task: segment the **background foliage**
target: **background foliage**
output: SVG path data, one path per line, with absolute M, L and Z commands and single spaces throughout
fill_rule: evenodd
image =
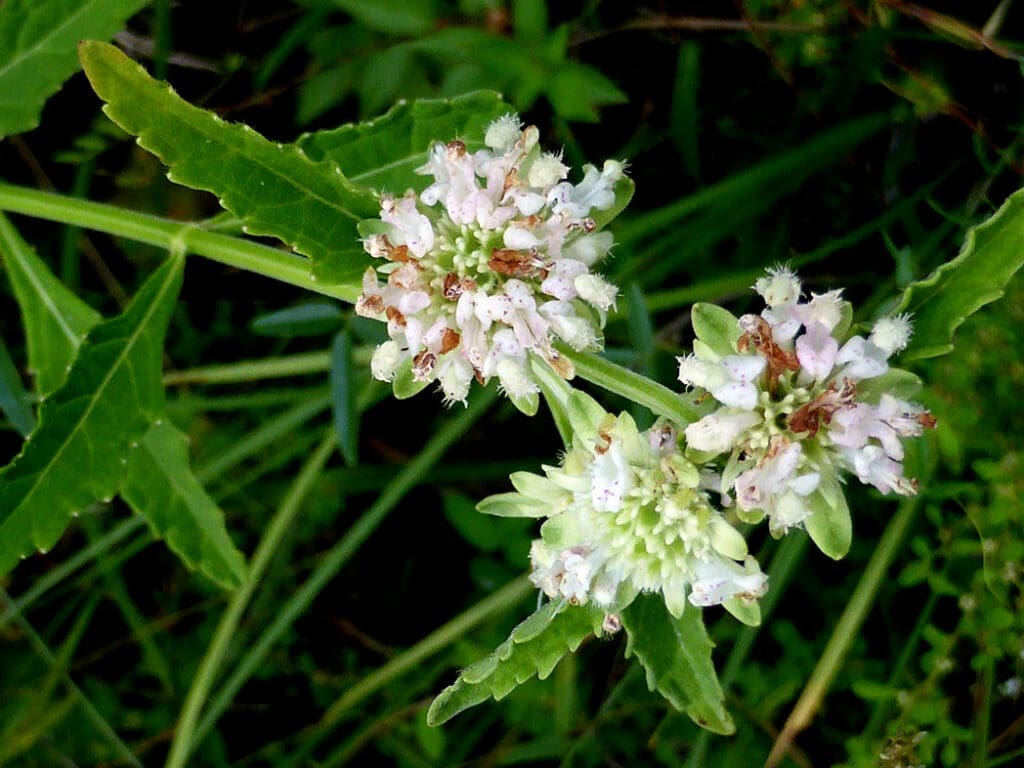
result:
M 148 374 L 108 393 L 107 409 L 138 397 L 149 421 L 97 423 L 137 449 L 127 467 L 96 466 L 94 496 L 109 497 L 125 472 L 124 499 L 82 507 L 68 531 L 34 531 L 36 554 L 0 581 L 0 764 L 161 764 L 211 644 L 222 643 L 225 664 L 193 729 L 194 765 L 249 765 L 759 765 L 772 751 L 788 765 L 1012 765 L 1024 755 L 1021 459 L 1022 283 L 958 330 L 951 355 L 915 363 L 940 426 L 913 458 L 925 493 L 903 505 L 851 488 L 854 546 L 838 564 L 805 547 L 751 542 L 774 576 L 761 629 L 707 612 L 736 736 L 703 734 L 649 690 L 621 640 L 588 642 L 551 674 L 433 730 L 425 724 L 430 696 L 502 641 L 535 598 L 523 581 L 531 521 L 484 518 L 472 509 L 477 498 L 507 489 L 507 473 L 549 462 L 560 446 L 556 430 L 484 395 L 466 410 L 443 411 L 433 393 L 396 403 L 368 380 L 367 358 L 382 329 L 350 317 L 349 307 L 193 256 L 169 321 L 160 388 L 160 290 L 172 291 L 180 263 L 163 248 L 16 215 L 0 222 L 7 292 L 40 311 L 23 322 L 12 299 L 0 308 L 0 452 L 12 460 L 40 410 L 69 414 L 41 440 L 70 442 L 92 429 L 62 375 L 81 346 L 76 379 L 109 367 L 110 355 Z M 226 217 L 211 196 L 169 183 L 158 161 L 110 123 L 81 73 L 42 103 L 75 68 L 74 40 L 111 37 L 189 100 L 280 142 L 380 113 L 397 100 L 498 89 L 578 166 L 585 160 L 628 157 L 638 195 L 614 228 L 618 244 L 605 271 L 626 289 L 607 330 L 610 357 L 670 384 L 675 355 L 691 340 L 689 305 L 714 300 L 742 312 L 750 284 L 764 265 L 789 261 L 817 292 L 843 285 L 868 317 L 894 304 L 901 289 L 957 254 L 968 228 L 989 216 L 1020 183 L 1022 135 L 1021 10 L 1012 3 L 776 2 L 686 4 L 686 17 L 673 4 L 464 0 L 155 3 L 6 1 L 0 15 L 0 101 L 20 108 L 0 111 L 2 180 L 111 203 L 228 233 L 264 229 L 228 200 Z M 234 148 L 185 160 L 178 172 L 191 182 L 258 140 L 238 128 Z M 24 504 L 16 470 L 6 471 L 0 496 L 6 511 Z M 208 520 L 210 508 L 223 510 L 224 528 L 175 531 L 175 521 Z M 57 279 L 79 299 L 61 298 L 62 314 L 26 294 L 60 295 Z M 315 133 L 301 142 L 314 163 L 333 146 Z M 327 196 L 346 209 L 364 206 L 339 183 Z M 34 334 L 57 340 L 36 360 L 25 351 Z M 257 546 L 268 526 L 281 530 L 273 557 Z M 16 535 L 0 530 L 0 559 L 13 558 Z M 988 268 L 972 277 L 973 295 L 999 278 Z M 222 615 L 238 609 L 238 632 L 217 633 Z M 258 589 L 237 588 L 246 567 L 262 574 Z M 624 403 L 595 392 L 610 409 Z

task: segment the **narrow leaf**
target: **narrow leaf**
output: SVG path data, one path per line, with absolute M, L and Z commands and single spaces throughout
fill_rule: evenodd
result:
M 312 160 L 331 162 L 342 169 L 350 181 L 381 191 L 400 194 L 409 188 L 420 189 L 426 186 L 426 177 L 415 174 L 415 169 L 426 163 L 426 154 L 431 142 L 458 139 L 464 142 L 471 153 L 484 147 L 484 133 L 488 124 L 512 110 L 496 92 L 478 91 L 452 99 L 426 99 L 400 103 L 384 115 L 374 120 L 304 135 L 297 144 Z
M 138 143 L 169 165 L 168 177 L 177 183 L 215 193 L 224 207 L 239 217 L 248 233 L 275 236 L 311 258 L 314 277 L 327 284 L 357 283 L 370 258 L 361 249 L 355 227 L 356 221 L 379 213 L 378 203 L 371 193 L 352 184 L 333 163 L 314 163 L 294 146 L 275 144 L 243 125 L 232 124 L 183 100 L 165 83 L 158 82 L 113 46 L 88 41 L 79 48 L 84 69 L 98 95 L 107 102 L 104 112 L 117 124 L 138 138 Z
M 34 428 L 35 420 L 30 403 L 19 373 L 1 338 L 0 341 L 0 409 L 6 416 L 17 431 L 25 438 Z
M 33 129 L 38 125 L 45 101 L 78 69 L 76 44 L 85 38 L 108 39 L 120 30 L 128 19 L 147 4 L 147 0 L 6 0 L 0 4 L 0 138 Z
M 206 492 L 190 468 L 187 436 L 166 420 L 157 420 L 148 430 L 143 438 L 130 453 L 127 477 L 120 494 L 134 511 L 145 518 L 155 536 L 164 540 L 189 568 L 198 570 L 218 584 L 229 589 L 237 587 L 245 577 L 245 559 L 232 541 L 225 526 L 223 513 Z
M 102 320 L 101 316 L 62 284 L 22 238 L 7 218 L 0 214 L 0 249 L 25 325 L 29 367 L 34 372 L 37 392 L 41 395 L 49 394 L 61 386 L 87 332 Z
M 578 648 L 583 641 L 594 633 L 602 618 L 599 612 L 583 607 L 566 607 L 561 603 L 548 603 L 514 629 L 510 637 L 491 654 L 465 670 L 456 682 L 436 697 L 428 712 L 427 718 L 429 725 L 440 725 L 461 712 L 490 698 L 500 700 L 516 687 L 535 676 L 544 679 L 550 674 L 562 657 Z
M 71 515 L 95 500 L 109 498 L 121 486 L 130 445 L 142 437 L 152 420 L 160 416 L 164 402 L 160 380 L 163 340 L 181 281 L 183 258 L 171 258 L 147 280 L 127 310 L 120 316 L 95 327 L 86 340 L 63 386 L 45 401 L 40 410 L 40 425 L 27 441 L 22 452 L 0 475 L 0 575 L 9 571 L 18 560 L 36 548 L 47 549 L 60 537 Z
M 290 338 L 322 335 L 337 331 L 342 324 L 344 316 L 337 304 L 326 302 L 309 302 L 286 308 L 259 316 L 250 323 L 250 329 L 256 334 L 273 337 Z
M 724 705 L 724 695 L 717 679 L 711 656 L 712 643 L 705 630 L 701 611 L 689 605 L 679 619 L 672 618 L 660 596 L 640 594 L 621 614 L 622 623 L 628 634 L 626 656 L 635 655 L 644 668 L 649 689 L 658 691 L 677 709 L 685 713 L 700 726 L 716 733 L 731 734 L 736 729 Z
M 347 465 L 354 466 L 358 463 L 359 412 L 356 407 L 356 398 L 352 352 L 352 340 L 349 330 L 345 329 L 337 334 L 332 343 L 330 355 L 331 360 L 330 377 L 334 423 L 338 436 L 341 453 Z
M 959 255 L 934 271 L 930 276 L 907 287 L 897 312 L 911 312 L 914 323 L 914 335 L 902 357 L 903 361 L 946 355 L 953 347 L 952 341 L 956 329 L 971 315 L 1002 296 L 1009 281 L 1024 264 L 1024 189 L 1009 197 L 1000 209 L 987 220 L 969 231 Z

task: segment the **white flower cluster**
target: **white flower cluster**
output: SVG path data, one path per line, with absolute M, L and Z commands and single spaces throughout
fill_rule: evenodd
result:
M 545 477 L 523 472 L 515 473 L 511 479 L 518 492 L 491 497 L 515 514 L 548 518 L 531 550 L 531 580 L 551 598 L 577 605 L 592 603 L 611 613 L 621 610 L 640 592 L 661 592 L 671 614 L 681 616 L 687 602 L 697 606 L 721 604 L 734 611 L 760 597 L 767 590 L 767 578 L 747 551 L 745 538 L 711 505 L 701 472 L 679 450 L 677 432 L 663 423 L 641 434 L 629 414 L 610 415 L 579 391 L 570 396 L 579 407 L 569 410 L 574 433 L 573 444 L 559 467 L 544 466 Z M 486 500 L 480 510 L 490 511 Z
M 727 338 L 700 338 L 694 354 L 679 359 L 679 378 L 683 383 L 706 390 L 721 406 L 685 430 L 687 444 L 708 459 L 727 453 L 719 487 L 727 504 L 734 498 L 742 520 L 754 523 L 767 516 L 773 536 L 804 523 L 816 512 L 845 507 L 839 482 L 839 470 L 847 470 L 884 493 L 915 494 L 916 482 L 904 476 L 902 438 L 919 435 L 936 422 L 923 408 L 898 398 L 889 389 L 910 376 L 889 367 L 888 359 L 907 345 L 912 330 L 908 316 L 889 317 L 876 322 L 869 337 L 848 336 L 850 307 L 836 290 L 801 301 L 801 284 L 795 274 L 782 267 L 771 270 L 753 286 L 767 305 L 761 314 L 739 317 Z
M 383 263 L 366 271 L 356 309 L 360 315 L 387 321 L 390 340 L 379 346 L 372 359 L 372 374 L 410 392 L 437 380 L 447 402 L 464 401 L 474 377 L 482 384 L 497 376 L 504 391 L 521 407 L 535 406 L 538 390 L 526 361 L 529 351 L 542 356 L 567 378 L 572 368 L 551 346 L 556 337 L 578 350 L 599 345 L 607 310 L 613 306 L 618 290 L 590 269 L 612 248 L 612 236 L 595 225 L 593 212 L 610 210 L 624 187 L 624 163 L 608 160 L 602 170 L 587 164 L 580 184 L 567 182 L 568 169 L 557 155 L 540 151 L 536 127 L 522 128 L 517 117 L 509 114 L 488 126 L 483 149 L 471 154 L 462 141 L 436 142 L 429 148 L 427 162 L 416 172 L 434 179 L 419 196 L 410 190 L 400 197 L 382 196 L 381 218 L 363 226 L 365 250 Z

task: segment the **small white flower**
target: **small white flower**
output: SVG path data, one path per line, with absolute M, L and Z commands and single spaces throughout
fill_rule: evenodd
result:
M 768 270 L 767 276 L 757 280 L 753 288 L 763 298 L 768 306 L 772 308 L 794 304 L 799 300 L 801 289 L 801 283 L 793 271 L 783 266 L 777 266 Z
M 837 289 L 821 294 L 812 294 L 812 298 L 807 304 L 803 305 L 802 322 L 809 327 L 814 323 L 819 323 L 830 332 L 839 324 L 843 316 L 843 307 L 848 304 L 842 298 L 842 289 Z
M 828 328 L 820 323 L 814 322 L 808 325 L 807 331 L 796 340 L 795 347 L 797 357 L 802 367 L 816 381 L 824 381 L 831 376 L 836 361 L 839 348 L 838 342 L 832 337 Z
M 720 604 L 734 597 L 746 600 L 755 600 L 764 595 L 768 588 L 768 577 L 762 573 L 758 564 L 752 557 L 747 557 L 743 564 L 720 558 L 698 561 L 695 568 L 696 579 L 692 584 L 689 600 L 693 605 L 701 607 Z
M 912 334 L 912 324 L 909 315 L 904 314 L 879 319 L 874 325 L 869 340 L 889 356 L 903 350 L 908 344 Z
M 840 375 L 856 381 L 877 377 L 885 373 L 888 369 L 887 359 L 890 355 L 870 341 L 858 336 L 854 336 L 846 342 L 840 350 L 836 358 L 836 364 L 845 366 Z
M 714 454 L 718 454 L 729 451 L 738 444 L 740 436 L 762 420 L 759 415 L 749 411 L 734 412 L 723 409 L 705 417 L 687 426 L 685 432 L 688 445 L 699 450 Z
M 914 495 L 916 491 L 916 484 L 904 476 L 902 464 L 890 458 L 880 446 L 869 444 L 858 450 L 844 449 L 850 466 L 857 475 L 861 482 L 872 485 L 881 493 L 893 492 L 904 495 Z
M 517 115 L 513 113 L 508 113 L 493 122 L 487 127 L 484 142 L 491 149 L 501 153 L 507 152 L 521 136 L 522 125 Z
M 568 173 L 568 167 L 563 164 L 560 156 L 549 153 L 544 153 L 531 164 L 527 177 L 530 187 L 541 188 L 552 186 L 564 179 Z

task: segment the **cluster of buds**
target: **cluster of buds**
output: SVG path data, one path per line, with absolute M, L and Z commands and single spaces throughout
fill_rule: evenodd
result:
M 778 537 L 794 526 L 807 525 L 811 517 L 845 509 L 839 477 L 844 470 L 883 493 L 915 494 L 917 482 L 904 476 L 902 438 L 915 436 L 936 425 L 933 416 L 921 407 L 897 397 L 896 391 L 913 377 L 890 367 L 888 359 L 907 345 L 912 330 L 908 316 L 895 316 L 876 321 L 869 336 L 849 335 L 851 310 L 836 290 L 801 301 L 801 283 L 791 271 L 781 267 L 772 270 L 754 286 L 767 305 L 761 313 L 723 321 L 724 310 L 714 308 L 718 321 L 704 325 L 695 321 L 698 337 L 693 354 L 679 359 L 679 377 L 682 383 L 705 390 L 721 406 L 684 430 L 692 456 L 706 460 L 725 455 L 719 489 L 726 505 L 735 501 L 740 519 L 755 523 L 767 516 L 771 532 Z
M 515 115 L 507 115 L 487 127 L 483 149 L 471 153 L 463 141 L 436 142 L 429 148 L 427 162 L 416 172 L 434 179 L 418 196 L 412 189 L 400 197 L 383 195 L 380 219 L 362 223 L 363 248 L 382 263 L 366 271 L 356 309 L 360 315 L 387 321 L 389 340 L 375 350 L 371 367 L 375 378 L 394 382 L 396 395 L 406 396 L 437 380 L 447 402 L 464 401 L 474 378 L 483 385 L 494 376 L 515 404 L 528 412 L 536 409 L 538 388 L 529 371 L 528 352 L 544 358 L 567 379 L 572 375 L 571 365 L 551 345 L 557 338 L 577 350 L 598 347 L 607 312 L 614 304 L 618 290 L 590 269 L 612 248 L 612 235 L 601 230 L 594 217 L 619 206 L 631 188 L 621 162 L 608 160 L 601 170 L 588 164 L 578 185 L 567 181 L 568 169 L 557 155 L 541 152 L 536 127 L 523 128 Z
M 510 477 L 518 492 L 491 497 L 479 505 L 484 513 L 547 518 L 531 550 L 532 580 L 549 598 L 575 605 L 593 604 L 611 614 L 627 606 L 639 592 L 661 593 L 671 614 L 681 616 L 687 602 L 697 606 L 721 604 L 738 615 L 748 615 L 767 588 L 767 578 L 748 552 L 743 536 L 713 507 L 706 487 L 708 478 L 680 450 L 678 433 L 663 422 L 642 433 L 628 414 L 611 415 L 582 393 L 574 392 L 569 396 L 569 416 L 573 429 L 572 444 L 559 467 L 544 466 L 544 476 L 519 471 Z

